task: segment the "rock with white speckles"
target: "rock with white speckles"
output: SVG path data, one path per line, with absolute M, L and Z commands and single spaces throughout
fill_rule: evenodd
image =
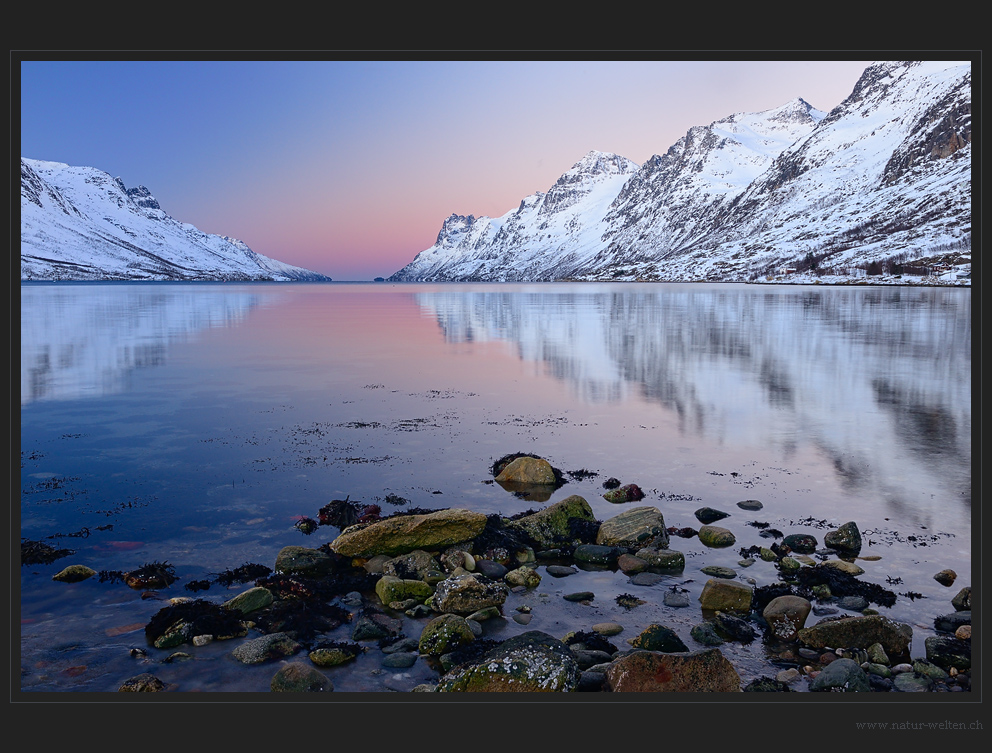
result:
M 541 631 L 528 631 L 503 642 L 474 663 L 457 668 L 442 678 L 437 688 L 438 692 L 571 692 L 577 689 L 581 673 L 575 655 L 563 642 Z

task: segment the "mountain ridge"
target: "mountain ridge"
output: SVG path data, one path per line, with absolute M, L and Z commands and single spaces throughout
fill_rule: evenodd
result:
M 902 276 L 922 271 L 942 274 L 954 263 L 958 273 L 970 275 L 971 217 L 971 68 L 968 62 L 884 61 L 867 67 L 848 97 L 830 112 L 819 111 L 800 97 L 777 108 L 757 113 L 736 113 L 706 126 L 692 126 L 675 144 L 636 167 L 621 184 L 582 182 L 581 159 L 547 193 L 525 198 L 518 208 L 498 218 L 469 216 L 471 234 L 446 233 L 450 216 L 434 244 L 389 278 L 393 281 L 514 281 L 607 280 L 844 282 L 883 270 L 891 280 L 923 281 Z M 528 205 L 541 208 L 566 176 L 573 194 L 582 193 L 586 205 L 566 219 L 569 206 L 562 206 L 557 227 L 523 215 Z
M 327 281 L 331 279 L 314 271 L 290 265 L 256 253 L 245 242 L 223 235 L 208 234 L 167 214 L 152 193 L 143 185 L 127 188 L 122 180 L 95 168 L 21 157 L 21 280 L 138 280 Z

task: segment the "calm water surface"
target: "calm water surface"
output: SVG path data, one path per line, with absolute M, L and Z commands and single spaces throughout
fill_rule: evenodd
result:
M 271 565 L 286 544 L 320 545 L 338 533 L 328 526 L 307 538 L 293 524 L 335 498 L 375 502 L 390 514 L 396 495 L 412 508 L 464 507 L 509 515 L 537 506 L 493 485 L 488 467 L 507 452 L 536 453 L 564 471 L 590 470 L 600 475 L 563 485 L 547 503 L 580 493 L 602 521 L 624 510 L 603 500 L 602 481 L 610 476 L 642 486 L 669 526 L 699 526 L 693 511 L 705 505 L 734 513 L 722 522 L 739 540 L 731 550 L 708 550 L 695 539 L 671 539 L 687 556 L 686 572 L 635 592 L 649 604 L 618 614 L 614 595 L 636 590 L 620 572 L 584 571 L 562 581 L 547 576 L 538 588 L 506 603 L 532 605 L 533 620 L 526 629 L 509 620 L 485 626 L 494 638 L 536 628 L 559 636 L 608 620 L 622 621 L 628 638 L 653 621 L 669 624 L 692 646 L 688 631 L 701 617 L 698 608 L 675 610 L 661 605 L 662 590 L 677 584 L 698 598 L 707 564 L 728 565 L 762 586 L 777 581 L 775 568 L 761 561 L 745 571 L 737 566 L 740 547 L 769 543 L 749 521 L 818 536 L 848 520 L 856 520 L 866 540 L 863 579 L 914 595 L 881 612 L 914 626 L 914 657 L 960 587 L 971 584 L 971 290 L 963 289 L 822 288 L 687 284 L 386 285 L 382 284 L 76 284 L 21 285 L 21 537 L 74 550 L 52 565 L 21 566 L 21 686 L 30 691 L 115 691 L 126 678 L 148 670 L 182 690 L 267 691 L 274 667 L 245 667 L 230 658 L 225 641 L 193 649 L 193 661 L 165 664 L 166 650 L 132 659 L 130 647 L 145 647 L 143 627 L 164 602 L 97 578 L 69 585 L 50 580 L 65 565 L 79 562 L 99 571 L 127 571 L 153 561 L 172 563 L 180 578 L 162 597 L 189 595 L 182 585 L 249 562 Z M 381 670 L 379 652 L 373 650 L 349 666 L 328 671 L 338 691 L 403 691 L 437 676 L 420 662 L 409 670 Z M 744 678 L 759 671 L 762 648 L 754 644 L 731 657 Z M 593 606 L 563 602 L 562 592 L 594 590 Z M 960 576 L 950 590 L 935 583 L 932 575 L 948 567 Z M 219 602 L 240 591 L 215 585 L 199 595 Z M 752 514 L 735 507 L 743 499 L 760 499 L 764 509 Z

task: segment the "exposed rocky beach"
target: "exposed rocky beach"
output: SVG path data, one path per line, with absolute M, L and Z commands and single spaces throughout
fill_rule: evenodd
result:
M 325 692 L 349 686 L 342 680 L 357 668 L 386 677 L 385 689 L 404 692 L 714 692 L 959 692 L 971 690 L 971 586 L 949 568 L 932 574 L 948 595 L 921 652 L 913 649 L 913 625 L 886 616 L 896 599 L 914 599 L 913 583 L 900 593 L 864 575 L 878 555 L 868 554 L 856 520 L 815 533 L 783 534 L 757 519 L 748 522 L 768 545 L 740 547 L 740 521 L 762 512 L 760 500 L 740 500 L 735 511 L 700 507 L 691 526 L 667 526 L 663 509 L 647 503 L 642 488 L 610 478 L 601 483 L 603 498 L 617 507 L 617 514 L 598 521 L 588 501 L 577 493 L 541 507 L 567 479 L 541 456 L 519 453 L 503 457 L 491 467 L 492 483 L 537 506 L 509 517 L 457 508 L 403 509 L 386 516 L 378 505 L 336 499 L 295 523 L 306 543 L 283 547 L 273 563 L 243 563 L 208 581 L 188 581 L 185 595 L 166 598 L 163 592 L 176 582 L 174 567 L 162 561 L 125 573 L 96 572 L 80 564 L 65 566 L 53 579 L 73 583 L 92 578 L 118 581 L 164 603 L 143 628 L 144 641 L 130 649 L 135 673 L 120 678 L 119 691 L 184 691 L 181 666 L 220 646 L 239 665 L 271 668 L 270 691 Z M 692 563 L 706 577 L 700 584 L 685 577 L 687 563 L 679 543 L 695 538 L 714 554 L 734 552 L 737 565 Z M 68 556 L 36 542 L 22 543 L 22 560 L 51 561 Z M 215 584 L 227 590 L 220 600 L 209 592 Z M 749 574 L 768 570 L 761 582 Z

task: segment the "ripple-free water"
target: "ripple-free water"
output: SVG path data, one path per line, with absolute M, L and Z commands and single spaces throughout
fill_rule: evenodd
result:
M 484 626 L 494 638 L 538 628 L 558 637 L 612 619 L 626 626 L 618 645 L 654 621 L 669 624 L 691 648 L 705 564 L 727 565 L 763 586 L 778 579 L 769 562 L 739 568 L 739 548 L 768 543 L 749 522 L 766 522 L 785 533 L 812 532 L 821 543 L 826 529 L 854 519 L 865 536 L 863 579 L 915 596 L 878 611 L 914 626 L 914 657 L 959 588 L 971 584 L 971 289 L 663 284 L 74 284 L 21 285 L 21 536 L 75 551 L 49 565 L 23 565 L 20 572 L 21 688 L 32 691 L 114 691 L 132 675 L 150 670 L 179 691 L 267 691 L 274 666 L 246 667 L 232 659 L 226 642 L 183 648 L 193 658 L 163 664 L 169 653 L 146 645 L 142 627 L 170 596 L 192 595 L 183 585 L 250 562 L 270 566 L 286 544 L 321 545 L 338 532 L 326 526 L 307 538 L 293 524 L 335 498 L 377 503 L 389 514 L 394 494 L 413 508 L 461 507 L 510 515 L 580 493 L 602 521 L 625 509 L 602 498 L 602 481 L 610 476 L 640 485 L 671 527 L 699 526 L 692 512 L 703 505 L 726 510 L 736 546 L 709 551 L 695 539 L 671 538 L 687 559 L 685 572 L 648 588 L 631 585 L 620 572 L 584 571 L 560 580 L 546 574 L 538 589 L 509 597 L 504 619 Z M 512 451 L 539 454 L 563 471 L 592 470 L 600 475 L 563 485 L 546 503 L 526 502 L 492 483 L 490 464 Z M 389 692 L 432 680 L 437 674 L 421 660 L 409 670 L 383 669 L 375 646 L 355 663 L 326 671 L 338 690 Z M 180 579 L 156 599 L 96 577 L 70 586 L 50 579 L 66 565 L 79 562 L 99 571 L 126 571 L 154 561 L 173 564 Z M 746 678 L 761 672 L 761 642 L 725 652 Z M 693 606 L 675 610 L 660 603 L 666 587 L 688 588 Z M 215 585 L 195 595 L 221 602 L 243 589 Z M 567 603 L 560 596 L 583 589 L 597 594 L 591 605 Z M 959 573 L 953 588 L 940 587 L 931 576 L 946 567 Z M 626 611 L 613 600 L 624 591 L 648 603 Z M 526 628 L 510 619 L 520 605 L 532 607 Z M 744 499 L 760 499 L 764 509 L 751 514 L 735 506 Z M 408 620 L 404 630 L 417 636 L 424 620 Z

